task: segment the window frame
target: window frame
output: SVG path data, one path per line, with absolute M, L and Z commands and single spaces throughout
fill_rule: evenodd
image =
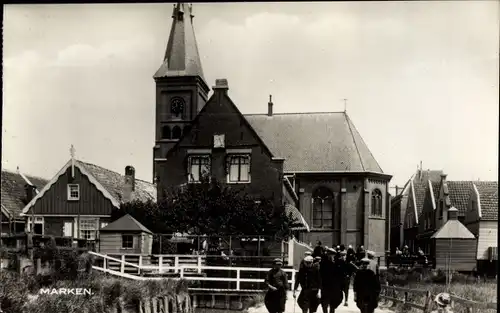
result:
M 246 184 L 251 183 L 251 154 L 247 153 L 232 153 L 227 155 L 226 160 L 226 182 L 229 184 Z M 233 165 L 237 165 L 238 171 L 238 180 L 231 180 L 231 169 Z M 241 180 L 242 172 L 242 167 L 243 169 L 246 164 L 248 168 L 248 180 Z M 241 161 L 237 164 L 232 164 L 232 160 L 237 158 Z M 246 159 L 248 163 L 242 163 L 241 160 Z
M 329 188 L 325 187 L 318 187 L 312 194 L 312 225 L 314 229 L 334 229 L 334 221 L 335 199 L 336 199 L 335 195 Z M 329 219 L 324 218 L 324 213 L 329 211 L 325 209 L 325 200 L 331 198 L 331 205 L 330 210 L 331 216 L 330 225 L 324 222 Z M 316 205 L 317 201 L 321 201 L 320 218 L 316 218 L 317 210 L 318 212 Z M 317 194 L 321 194 L 322 188 L 325 192 L 326 197 L 321 197 Z M 315 223 L 320 220 L 320 223 Z
M 121 249 L 124 249 L 129 250 L 134 249 L 134 245 L 135 239 L 134 241 L 134 236 L 129 234 L 122 234 L 121 237 Z M 125 237 L 130 237 L 131 239 L 131 245 L 130 247 L 126 246 L 125 245 L 126 242 L 130 242 L 123 239 L 127 238 Z
M 99 223 L 99 219 L 97 218 L 81 218 L 78 222 L 78 238 L 88 240 L 96 240 L 98 235 L 99 227 L 98 229 Z M 93 223 L 93 229 L 82 229 L 82 225 L 85 225 L 86 222 L 88 226 L 89 224 Z M 88 232 L 86 231 L 90 231 L 90 238 L 85 238 L 88 236 L 85 236 L 83 232 Z M 93 235 L 92 237 L 92 233 L 93 231 Z
M 371 202 L 370 215 L 372 216 L 379 217 L 383 217 L 383 196 L 381 190 L 377 188 L 376 188 L 371 191 Z
M 42 225 L 42 231 L 41 235 L 43 236 L 45 233 L 44 217 L 36 216 L 35 215 L 35 219 L 34 224 Z M 29 234 L 32 230 L 31 228 L 33 223 L 32 222 L 32 218 L 30 215 L 27 220 L 26 227 L 27 232 L 29 232 Z
M 202 170 L 202 160 L 207 160 L 208 162 L 208 174 L 204 174 L 210 177 L 212 170 L 212 161 L 211 154 L 201 153 L 197 154 L 192 154 L 188 155 L 188 164 L 187 173 L 188 183 L 201 183 L 201 180 L 203 176 L 202 173 L 201 168 Z M 192 172 L 193 166 L 193 161 L 195 160 L 200 160 L 200 163 L 196 165 L 198 165 L 198 180 L 195 180 Z
M 80 199 L 80 186 L 81 185 L 72 183 L 73 184 L 67 184 L 67 200 L 70 201 L 79 201 Z M 75 197 L 72 196 L 72 192 L 76 191 L 71 189 L 76 186 L 78 195 Z

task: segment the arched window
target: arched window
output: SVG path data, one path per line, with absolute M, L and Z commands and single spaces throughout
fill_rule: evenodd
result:
M 382 194 L 380 190 L 376 189 L 372 190 L 371 214 L 377 216 L 382 216 Z
M 181 137 L 182 133 L 182 131 L 180 127 L 179 126 L 175 126 L 172 131 L 172 139 L 179 139 Z
M 170 139 L 171 137 L 171 131 L 169 126 L 163 126 L 162 129 L 162 139 Z
M 313 196 L 313 228 L 333 228 L 333 216 L 334 196 L 332 192 L 328 189 L 324 187 L 320 187 L 314 191 Z
M 183 134 L 186 135 L 190 130 L 190 126 L 188 125 L 184 127 L 183 130 Z

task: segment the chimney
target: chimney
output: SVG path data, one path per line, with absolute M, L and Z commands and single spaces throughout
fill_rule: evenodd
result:
M 422 170 L 423 172 L 422 165 L 422 161 L 420 161 L 419 174 L 419 180 L 422 180 Z
M 458 210 L 454 207 L 450 207 L 452 208 L 448 209 L 448 220 L 457 220 L 458 218 Z
M 227 94 L 228 89 L 228 83 L 227 79 L 216 79 L 216 81 L 215 86 L 212 87 L 214 91 L 214 93 Z
M 443 174 L 439 175 L 441 176 L 441 181 L 446 181 L 447 175 L 448 174 Z
M 273 114 L 273 108 L 272 95 L 269 95 L 268 110 L 268 116 L 272 116 Z
M 26 198 L 27 202 L 30 202 L 34 197 L 36 193 L 36 187 L 32 185 L 28 184 L 25 185 Z
M 125 202 L 133 200 L 132 199 L 132 193 L 135 189 L 135 171 L 134 167 L 129 165 L 125 167 L 125 175 L 124 188 L 123 197 Z

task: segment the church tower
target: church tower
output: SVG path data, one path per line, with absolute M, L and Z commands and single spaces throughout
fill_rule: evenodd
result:
M 174 7 L 172 16 L 173 20 L 164 58 L 163 63 L 154 75 L 156 87 L 156 118 L 155 143 L 153 154 L 153 176 L 155 180 L 159 179 L 161 163 L 166 160 L 167 153 L 176 143 L 184 132 L 188 130 L 192 121 L 207 101 L 209 89 L 204 77 L 193 26 L 192 4 L 176 3 Z

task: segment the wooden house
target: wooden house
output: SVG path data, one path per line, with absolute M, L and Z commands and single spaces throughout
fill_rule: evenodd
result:
M 431 208 L 434 206 L 431 204 L 436 202 L 433 198 L 435 195 L 432 183 L 439 181 L 443 171 L 437 170 L 423 170 L 421 165 L 420 167 L 409 181 L 409 187 L 407 191 L 408 195 L 407 206 L 404 217 L 403 228 L 404 244 L 408 246 L 411 252 L 415 252 L 420 248 L 418 238 L 421 231 L 419 225 L 424 224 L 426 219 L 421 215 L 424 210 L 424 205 L 426 204 Z
M 32 200 L 48 182 L 47 180 L 37 177 L 25 175 L 18 168 L 16 173 L 10 171 L 2 170 L 1 175 L 1 200 L 0 229 L 1 234 L 23 233 L 25 229 L 25 217 L 21 216 L 22 211 L 26 204 Z
M 470 192 L 471 192 L 474 181 L 447 181 L 447 175 L 443 175 L 440 184 L 438 196 L 436 200 L 437 206 L 435 217 L 436 228 L 438 228 L 446 223 L 448 219 L 448 208 L 455 207 L 458 211 L 458 220 L 463 223 L 465 218 L 465 213 L 467 210 Z
M 98 229 L 106 226 L 110 221 L 112 210 L 119 209 L 121 203 L 133 200 L 145 201 L 149 200 L 156 201 L 156 188 L 154 184 L 135 178 L 135 169 L 131 166 L 127 166 L 123 175 L 96 165 L 77 160 L 72 157 L 32 200 L 24 208 L 21 214 L 27 218 L 27 231 L 31 231 L 33 224 L 35 233 L 44 235 L 61 236 L 92 240 L 96 240 L 98 236 Z
M 477 247 L 476 254 L 478 270 L 481 272 L 490 272 L 496 270 L 498 257 L 497 253 L 498 227 L 498 182 L 474 182 L 470 193 L 467 210 L 465 216 L 464 225 L 477 237 Z
M 105 254 L 140 254 L 151 255 L 152 249 L 153 236 L 152 232 L 131 216 L 128 214 L 100 229 L 99 252 Z
M 440 227 L 438 231 L 432 235 L 431 239 L 435 240 L 435 267 L 439 269 L 455 271 L 473 271 L 476 267 L 476 238 L 458 219 L 458 209 L 453 207 L 448 210 L 448 218 L 446 223 Z

